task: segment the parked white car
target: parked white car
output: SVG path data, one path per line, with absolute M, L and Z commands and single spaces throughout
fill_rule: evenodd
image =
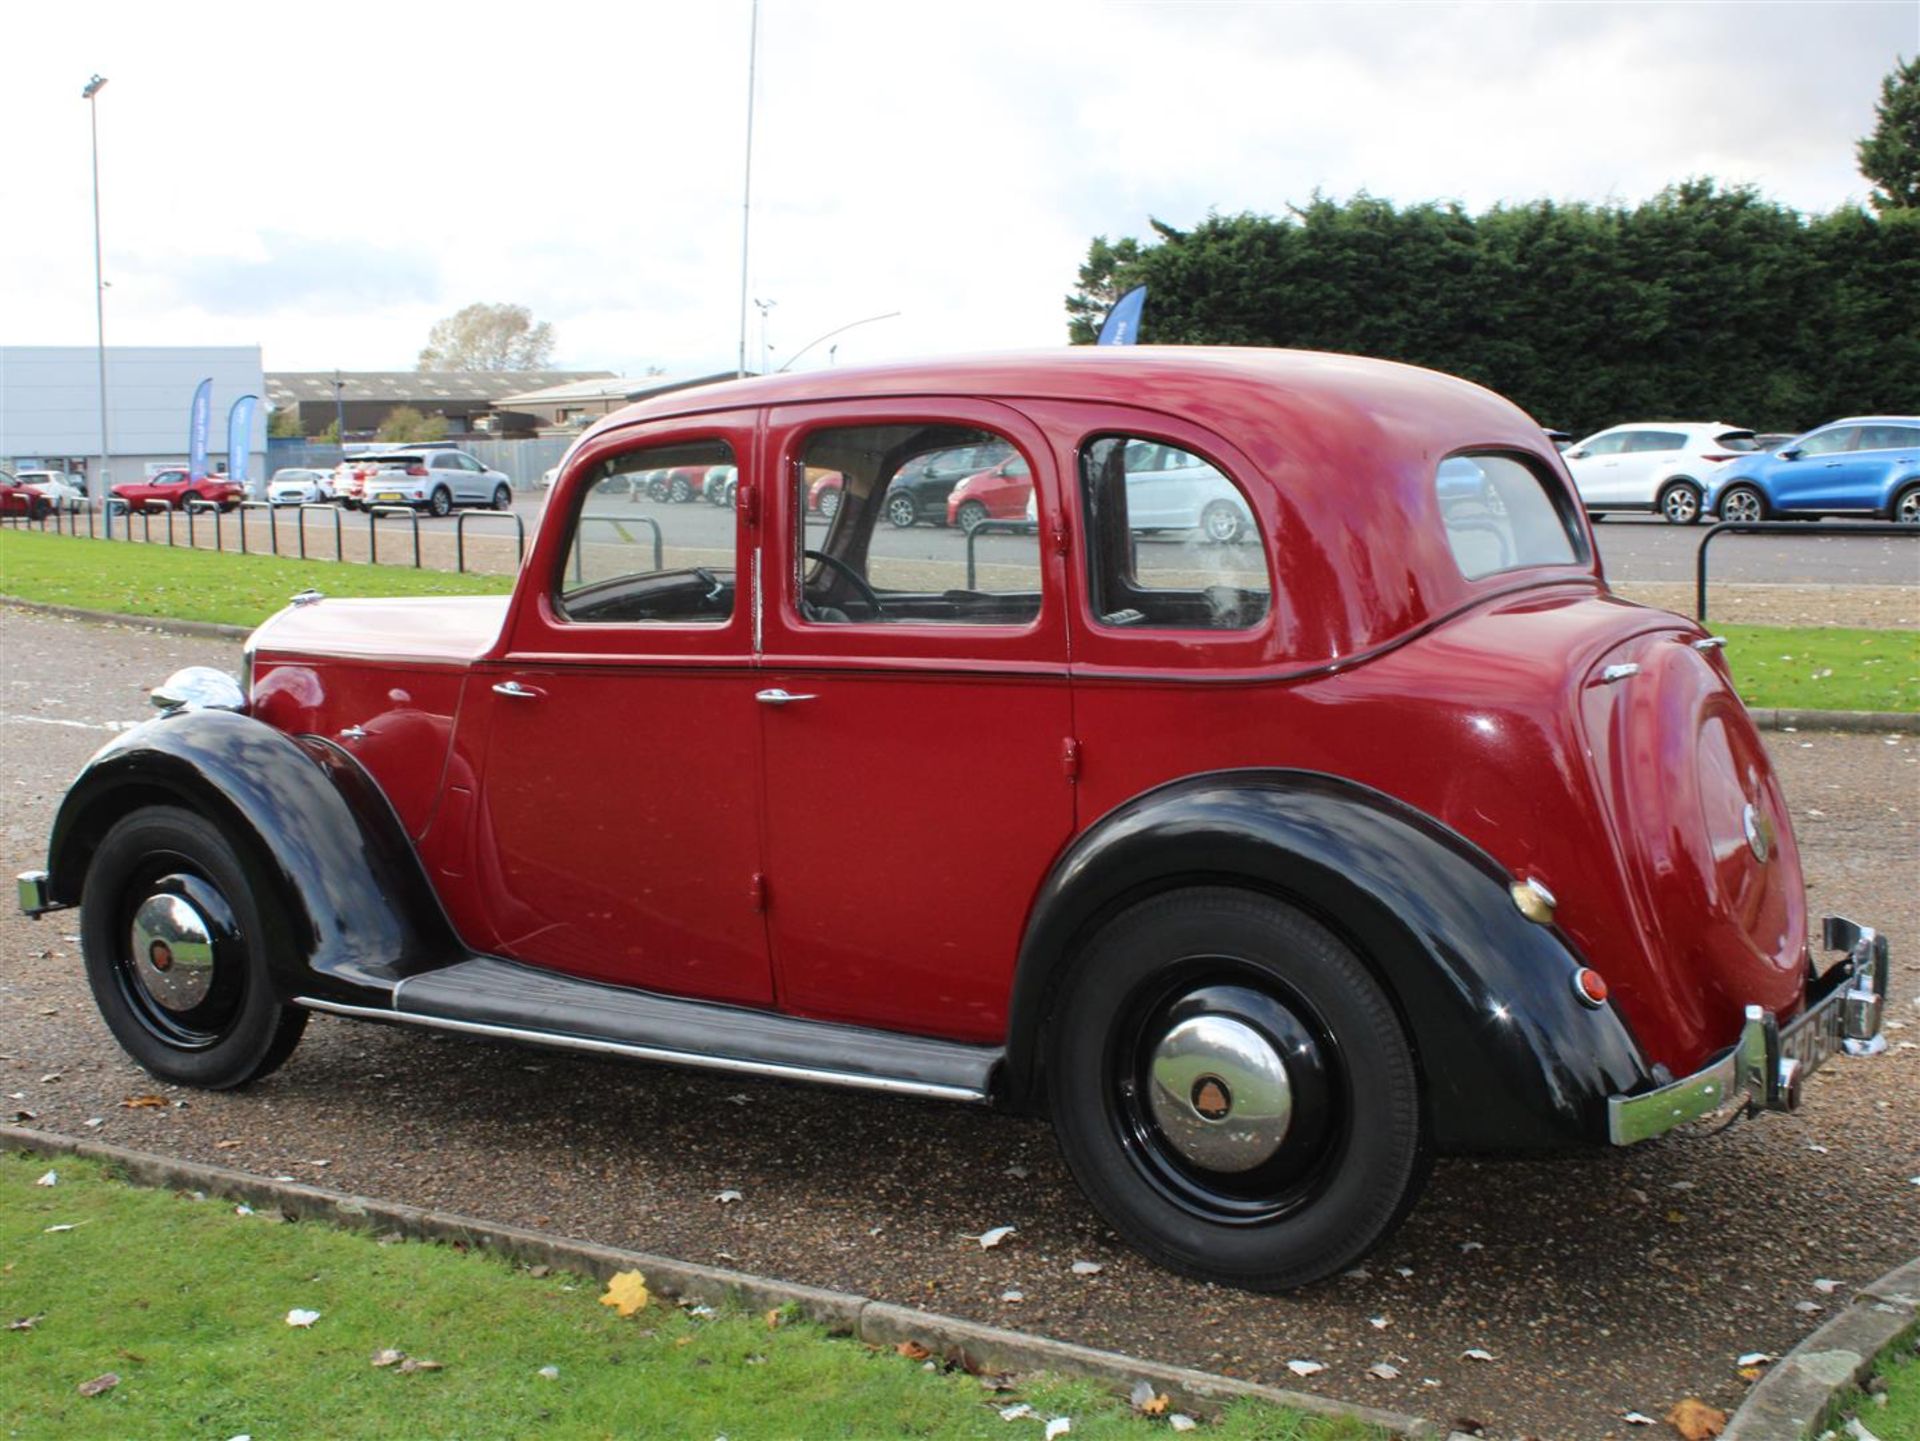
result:
M 277 506 L 330 502 L 334 499 L 333 472 L 329 470 L 302 468 L 284 468 L 275 472 L 268 483 L 267 498 L 270 505 Z
M 1701 518 L 1703 496 L 1711 488 L 1713 473 L 1729 461 L 1761 448 L 1753 431 L 1720 422 L 1647 422 L 1618 425 L 1589 436 L 1563 454 L 1581 500 L 1591 515 L 1619 511 L 1657 512 L 1672 524 L 1692 524 Z
M 512 485 L 509 475 L 489 468 L 462 450 L 442 448 L 398 448 L 369 455 L 348 456 L 342 464 L 359 469 L 361 480 L 359 499 L 362 505 L 409 505 L 442 517 L 451 513 L 455 506 L 487 506 L 504 511 L 512 507 Z
M 32 487 L 47 499 L 56 508 L 69 511 L 84 510 L 88 504 L 84 486 L 76 476 L 65 472 L 46 470 L 20 471 L 16 478 L 19 484 Z

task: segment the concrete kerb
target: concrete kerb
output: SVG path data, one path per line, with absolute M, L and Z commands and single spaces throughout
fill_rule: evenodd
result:
M 173 1190 L 200 1191 L 300 1219 L 312 1219 L 358 1230 L 397 1233 L 412 1240 L 463 1244 L 519 1263 L 544 1265 L 604 1280 L 617 1271 L 643 1271 L 650 1290 L 669 1298 L 711 1304 L 730 1303 L 755 1311 L 789 1306 L 831 1331 L 876 1346 L 914 1340 L 935 1356 L 983 1372 L 1049 1372 L 1098 1380 L 1123 1397 L 1137 1381 L 1147 1380 L 1178 1406 L 1208 1414 L 1235 1400 L 1254 1399 L 1317 1416 L 1350 1418 L 1412 1441 L 1442 1441 L 1445 1431 L 1424 1419 L 1107 1352 L 842 1293 L 402 1204 L 304 1185 L 29 1128 L 0 1126 L 0 1147 L 49 1156 L 75 1156 L 104 1163 L 136 1183 Z
M 1828 730 L 1861 733 L 1903 733 L 1920 731 L 1920 713 L 1817 711 L 1749 707 L 1749 715 L 1760 730 Z M 243 640 L 252 632 L 250 627 L 122 614 L 18 599 L 0 594 L 0 605 L 42 614 L 146 628 L 168 634 Z
M 1880 1356 L 1920 1325 L 1920 1262 L 1920 1257 L 1892 1270 L 1858 1293 L 1846 1309 L 1812 1333 L 1761 1377 L 1731 1419 L 1720 1441 L 1797 1441 L 1815 1435 L 1844 1394 L 1865 1383 Z

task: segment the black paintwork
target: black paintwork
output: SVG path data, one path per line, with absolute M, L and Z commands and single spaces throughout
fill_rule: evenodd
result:
M 61 802 L 49 846 L 50 890 L 55 901 L 78 904 L 92 853 L 113 823 L 142 804 L 176 804 L 206 814 L 226 828 L 257 891 L 283 903 L 261 908 L 279 933 L 268 937 L 269 966 L 282 995 L 303 994 L 358 1004 L 384 1004 L 398 978 L 464 958 L 389 802 L 356 762 L 328 742 L 310 736 L 297 740 L 261 722 L 233 712 L 206 710 L 163 715 L 116 738 L 93 757 Z
M 1513 878 L 1471 843 L 1384 794 L 1322 773 L 1235 771 L 1183 779 L 1132 800 L 1091 827 L 1061 860 L 1040 893 L 1022 952 L 1012 1001 L 1005 1097 L 1019 1107 L 1038 1105 L 1044 1084 L 1040 1053 L 1046 1012 L 1065 960 L 1109 917 L 1140 898 L 1181 885 L 1223 883 L 1247 884 L 1298 905 L 1343 935 L 1376 970 L 1398 1005 L 1419 1062 L 1434 1145 L 1445 1153 L 1548 1149 L 1606 1143 L 1606 1098 L 1650 1083 L 1643 1056 L 1612 1008 L 1590 1009 L 1577 999 L 1571 977 L 1582 962 L 1563 935 L 1522 918 L 1507 893 Z
M 493 958 L 478 958 L 407 981 L 395 998 L 400 1013 L 615 1042 L 710 1057 L 935 1084 L 986 1094 L 1000 1048 L 977 1046 L 667 996 L 586 980 Z

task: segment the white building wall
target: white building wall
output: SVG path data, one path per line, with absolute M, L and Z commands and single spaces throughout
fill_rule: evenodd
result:
M 107 347 L 108 432 L 112 478 L 117 483 L 139 478 L 148 460 L 183 461 L 187 456 L 189 417 L 194 390 L 204 377 L 213 380 L 208 445 L 210 462 L 226 458 L 226 420 L 231 405 L 244 393 L 262 397 L 253 417 L 248 472 L 257 479 L 265 469 L 267 412 L 261 350 L 257 347 Z M 94 347 L 0 346 L 0 464 L 50 458 L 86 458 L 97 469 L 100 439 L 98 353 Z

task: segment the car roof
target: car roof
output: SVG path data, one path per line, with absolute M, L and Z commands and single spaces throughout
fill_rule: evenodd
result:
M 1821 430 L 1840 425 L 1877 424 L 1920 425 L 1920 416 L 1906 415 L 1873 415 L 1863 416 L 1843 417 L 1816 425 L 1801 433 L 1810 433 L 1815 430 Z

